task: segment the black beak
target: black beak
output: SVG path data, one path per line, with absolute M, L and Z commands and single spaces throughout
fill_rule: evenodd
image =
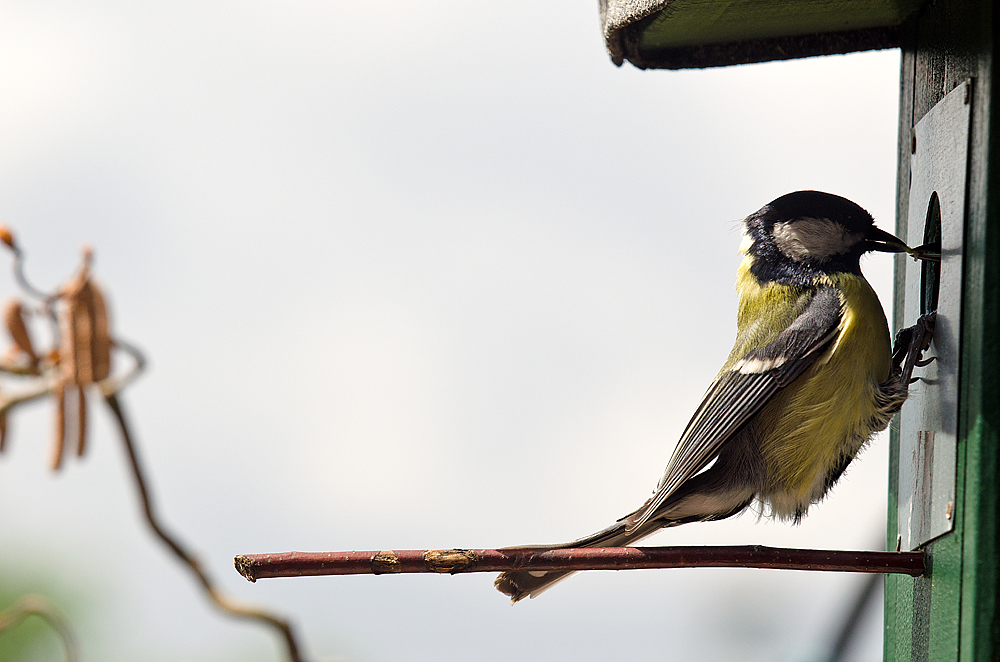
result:
M 940 248 L 935 244 L 928 244 L 915 248 L 910 248 L 899 238 L 876 227 L 872 226 L 866 237 L 866 250 L 894 253 L 905 252 L 916 260 L 935 261 L 941 261 Z
M 911 250 L 904 242 L 895 236 L 872 225 L 866 236 L 866 246 L 868 250 L 875 251 L 895 253 L 902 252 L 910 252 Z

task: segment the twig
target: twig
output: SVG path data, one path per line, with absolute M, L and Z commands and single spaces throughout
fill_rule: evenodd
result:
M 14 341 L 18 360 L 0 358 L 0 372 L 33 377 L 35 382 L 29 391 L 0 395 L 0 452 L 5 447 L 7 412 L 16 405 L 51 394 L 57 399 L 56 450 L 52 469 L 59 469 L 66 438 L 66 389 L 77 396 L 71 409 L 76 414 L 77 454 L 82 456 L 85 446 L 86 412 L 83 389 L 92 384 L 97 386 L 118 423 L 146 520 L 153 532 L 194 575 L 197 581 L 215 606 L 230 616 L 259 621 L 278 630 L 284 640 L 290 662 L 303 662 L 297 642 L 288 622 L 261 609 L 237 602 L 221 592 L 203 569 L 199 560 L 184 547 L 177 537 L 167 532 L 159 522 L 132 435 L 117 394 L 143 371 L 146 362 L 142 351 L 127 342 L 112 339 L 109 329 L 106 300 L 101 290 L 91 279 L 92 249 L 84 248 L 82 265 L 77 275 L 57 291 L 48 294 L 36 288 L 28 281 L 24 269 L 24 256 L 9 229 L 0 224 L 0 241 L 13 251 L 15 277 L 24 292 L 41 300 L 41 311 L 52 324 L 55 349 L 49 353 L 41 366 L 33 347 L 20 301 L 8 304 L 1 317 Z M 130 355 L 134 361 L 132 368 L 119 376 L 111 374 L 111 349 L 118 349 Z M 0 612 L 0 630 L 5 622 Z M 22 366 L 24 357 L 31 362 Z
M 367 551 L 313 553 L 293 552 L 270 554 L 240 555 L 235 557 L 235 568 L 252 583 L 259 578 L 359 574 L 495 572 L 514 570 L 560 571 L 641 569 L 691 567 L 742 567 L 871 573 L 897 573 L 919 576 L 926 570 L 923 552 L 888 552 L 785 549 L 756 546 L 658 547 L 622 547 L 539 550 L 531 548 Z
M 53 334 L 54 344 L 59 346 L 60 332 L 59 324 L 52 304 L 57 295 L 44 292 L 33 286 L 27 278 L 24 271 L 24 254 L 14 243 L 5 241 L 12 250 L 14 258 L 13 266 L 16 280 L 25 293 L 41 301 L 42 313 L 48 320 Z
M 125 341 L 115 338 L 112 345 L 132 357 L 134 364 L 131 369 L 124 374 L 118 376 L 112 375 L 96 383 L 106 399 L 116 394 L 137 379 L 146 368 L 146 360 L 144 354 L 135 346 Z
M 0 394 L 0 413 L 6 413 L 12 408 L 18 405 L 34 400 L 40 399 L 51 394 L 53 387 L 52 381 L 44 378 L 41 383 L 28 390 L 17 393 L 11 393 L 6 395 Z M 4 370 L 0 367 L 0 373 Z
M 27 278 L 24 271 L 24 254 L 18 247 L 12 244 L 8 244 L 13 254 L 14 258 L 13 265 L 16 279 L 21 288 L 28 294 L 33 297 L 45 301 L 50 300 L 54 295 L 44 292 L 39 289 L 34 287 Z
M 289 660 L 293 662 L 303 662 L 294 633 L 288 622 L 256 607 L 241 604 L 220 592 L 213 582 L 202 568 L 198 559 L 183 547 L 176 537 L 169 533 L 161 526 L 155 513 L 151 497 L 121 404 L 115 394 L 111 392 L 105 399 L 119 426 L 141 500 L 146 521 L 156 535 L 174 554 L 183 563 L 190 569 L 209 598 L 222 611 L 232 616 L 260 621 L 277 629 L 281 634 L 285 642 Z
M 66 619 L 58 608 L 51 601 L 40 595 L 31 594 L 23 596 L 13 605 L 5 611 L 0 612 L 0 633 L 16 626 L 29 615 L 35 615 L 43 619 L 56 633 L 62 641 L 65 652 L 67 662 L 78 662 L 80 658 L 78 642 Z

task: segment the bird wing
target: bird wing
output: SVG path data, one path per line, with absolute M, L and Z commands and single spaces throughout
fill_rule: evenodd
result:
M 640 526 L 655 516 L 659 507 L 686 481 L 709 465 L 725 442 L 769 401 L 778 390 L 790 383 L 815 361 L 837 336 L 842 316 L 842 301 L 838 290 L 830 285 L 817 288 L 800 314 L 768 344 L 749 351 L 726 372 L 716 378 L 685 429 L 654 494 L 646 504 L 629 519 L 629 531 Z

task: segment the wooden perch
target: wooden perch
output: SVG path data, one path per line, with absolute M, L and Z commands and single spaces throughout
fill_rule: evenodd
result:
M 359 574 L 497 572 L 514 570 L 561 571 L 644 569 L 690 567 L 741 567 L 844 572 L 907 574 L 920 577 L 925 571 L 924 552 L 889 552 L 787 549 L 753 546 L 625 547 L 549 549 L 526 548 L 324 552 L 292 552 L 235 556 L 236 570 L 251 582 L 261 578 Z

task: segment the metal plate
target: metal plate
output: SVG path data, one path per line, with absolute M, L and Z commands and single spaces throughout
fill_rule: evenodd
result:
M 961 301 L 963 231 L 970 115 L 971 81 L 967 81 L 948 94 L 914 127 L 915 150 L 911 158 L 911 177 L 906 242 L 913 247 L 924 243 L 925 224 L 935 193 L 940 205 L 942 254 L 936 328 L 930 350 L 924 355 L 937 357 L 929 366 L 914 371 L 922 380 L 911 385 L 910 395 L 900 414 L 898 496 L 898 528 L 901 550 L 913 550 L 953 530 L 955 515 L 957 404 Z M 921 265 L 908 258 L 905 277 L 903 326 L 913 324 L 921 312 Z

